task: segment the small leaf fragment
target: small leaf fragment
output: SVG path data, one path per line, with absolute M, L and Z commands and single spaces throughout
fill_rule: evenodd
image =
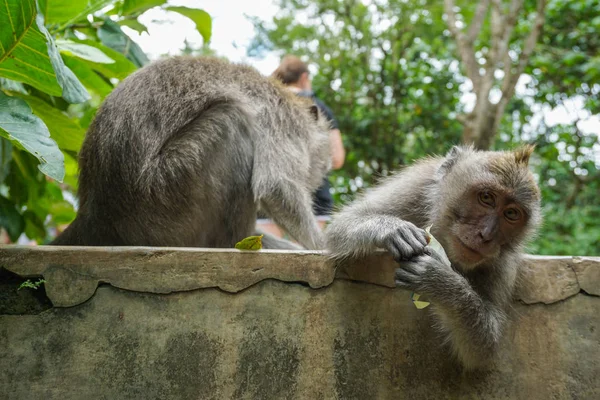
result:
M 428 246 L 434 251 L 443 259 L 445 264 L 449 267 L 451 266 L 451 263 L 444 249 L 440 243 L 430 232 L 431 226 L 430 226 L 425 229 L 425 230 L 428 234 L 429 242 L 428 241 Z
M 235 248 L 241 250 L 253 250 L 253 251 L 262 249 L 262 239 L 264 235 L 259 235 L 261 236 L 250 236 L 243 239 L 237 243 L 236 242 Z
M 21 290 L 23 288 L 28 288 L 36 290 L 44 283 L 47 282 L 42 278 L 35 282 L 31 282 L 31 280 L 27 279 L 27 280 L 21 283 L 17 290 Z
M 430 304 L 430 302 L 420 300 L 421 295 L 417 293 L 412 293 L 411 295 L 411 299 L 413 302 L 413 303 L 417 309 L 423 309 L 429 306 Z

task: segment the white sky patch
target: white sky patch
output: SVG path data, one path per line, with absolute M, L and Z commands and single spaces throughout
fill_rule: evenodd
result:
M 274 3 L 269 1 L 233 0 L 211 0 L 207 1 L 191 0 L 170 0 L 169 5 L 199 8 L 209 13 L 212 19 L 212 28 L 211 47 L 221 56 L 235 62 L 242 62 L 252 65 L 265 75 L 271 74 L 279 63 L 279 56 L 275 54 L 269 54 L 260 60 L 248 58 L 246 54 L 251 41 L 255 34 L 253 25 L 246 16 L 258 17 L 262 20 L 271 20 L 278 10 Z M 174 55 L 179 54 L 184 47 L 185 40 L 195 47 L 200 47 L 203 43 L 202 38 L 197 31 L 193 22 L 177 13 L 165 11 L 159 8 L 154 8 L 146 12 L 139 18 L 140 22 L 148 27 L 149 34 L 145 33 L 140 35 L 135 31 L 127 28 L 123 28 L 132 39 L 148 54 L 151 59 L 155 59 L 164 54 Z

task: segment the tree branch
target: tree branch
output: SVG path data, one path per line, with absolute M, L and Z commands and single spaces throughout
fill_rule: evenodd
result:
M 516 85 L 527 64 L 543 28 L 545 21 L 545 14 L 546 0 L 538 0 L 535 20 L 531 30 L 526 40 L 522 51 L 519 58 L 517 67 L 511 73 L 512 67 L 512 61 L 508 53 L 507 48 L 504 59 L 504 71 L 505 75 L 503 79 L 502 88 L 502 96 L 500 101 L 496 110 L 497 127 L 507 105 L 513 96 Z M 512 7 L 520 0 L 514 0 L 511 6 L 511 16 L 513 12 L 518 13 L 520 8 Z M 516 14 L 514 18 L 516 19 Z
M 510 56 L 510 42 L 514 28 L 516 25 L 518 16 L 523 6 L 524 0 L 513 0 L 511 3 L 508 15 L 506 18 L 506 22 L 503 37 L 505 45 L 500 50 L 500 55 L 503 55 L 503 70 L 505 79 L 509 79 L 507 78 L 510 77 L 512 66 L 512 60 Z
M 504 77 L 504 81 L 502 87 L 502 96 L 510 99 L 514 93 L 515 87 L 528 62 L 543 28 L 545 21 L 545 14 L 546 0 L 538 0 L 537 6 L 536 15 L 532 28 L 526 40 L 519 58 L 517 67 L 511 73 Z
M 487 12 L 489 5 L 490 0 L 481 0 L 478 5 L 474 16 L 469 27 L 466 39 L 469 44 L 472 45 L 479 34 L 481 30 L 482 24 Z
M 447 17 L 447 25 L 453 37 L 455 38 L 460 57 L 465 67 L 467 76 L 473 83 L 474 90 L 478 88 L 480 84 L 479 66 L 476 61 L 472 43 L 470 43 L 467 37 L 461 29 L 457 27 L 456 13 L 454 11 L 455 5 L 454 0 L 444 0 L 444 6 Z M 481 0 L 481 2 L 486 2 L 489 0 Z

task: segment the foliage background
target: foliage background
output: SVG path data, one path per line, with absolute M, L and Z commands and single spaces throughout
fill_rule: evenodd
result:
M 280 11 L 272 21 L 253 20 L 257 34 L 248 54 L 256 58 L 268 51 L 301 55 L 312 63 L 313 85 L 319 97 L 333 109 L 344 135 L 347 157 L 345 167 L 330 175 L 337 204 L 344 204 L 383 175 L 426 154 L 441 153 L 462 140 L 464 129 L 456 117 L 470 110 L 469 80 L 465 78 L 453 38 L 448 31 L 442 2 L 430 0 L 395 0 L 364 2 L 352 0 L 278 0 Z M 103 98 L 125 77 L 149 61 L 144 52 L 120 29 L 123 25 L 141 32 L 146 31 L 138 17 L 154 6 L 192 18 L 206 43 L 202 48 L 185 47 L 186 54 L 216 54 L 210 47 L 211 17 L 201 10 L 171 6 L 163 0 L 7 0 L 7 11 L 0 11 L 0 220 L 13 242 L 23 234 L 41 244 L 51 239 L 57 226 L 70 222 L 75 215 L 72 200 L 77 184 L 76 156 L 87 128 Z M 538 144 L 532 167 L 539 179 L 544 200 L 545 226 L 529 251 L 542 254 L 600 255 L 600 146 L 597 133 L 584 129 L 587 120 L 600 114 L 600 2 L 593 0 L 550 0 L 547 5 L 545 26 L 515 96 L 510 100 L 492 147 L 497 149 L 510 148 L 525 141 Z M 531 29 L 536 0 L 526 0 L 517 21 L 513 46 L 519 46 L 519 38 Z M 575 123 L 550 125 L 540 115 L 557 107 L 567 107 Z M 467 21 L 475 14 L 476 2 L 456 1 L 461 18 Z M 485 24 L 475 47 L 477 57 L 485 56 L 489 29 Z

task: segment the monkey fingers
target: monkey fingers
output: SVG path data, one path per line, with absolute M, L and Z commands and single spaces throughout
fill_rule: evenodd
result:
M 421 235 L 418 228 L 411 224 L 407 223 L 396 230 L 393 234 L 389 236 L 386 245 L 386 247 L 390 252 L 396 261 L 403 261 L 411 259 L 418 254 L 422 254 L 427 244 L 426 239 L 426 234 Z
M 417 289 L 419 284 L 422 280 L 422 276 L 425 272 L 425 268 L 419 262 L 415 261 L 406 261 L 402 263 L 401 267 L 395 270 L 395 280 L 397 286 L 412 289 Z
M 419 290 L 420 278 L 419 276 L 401 268 L 397 268 L 395 272 L 395 279 L 396 287 L 399 287 L 416 291 Z
M 447 261 L 437 252 L 430 247 L 426 247 L 423 252 L 423 254 L 427 255 L 433 258 L 438 261 L 444 265 L 446 265 L 446 263 Z
M 429 292 L 435 288 L 441 282 L 448 278 L 447 271 L 448 271 L 443 262 L 427 254 L 422 254 L 409 261 L 405 261 L 401 263 L 401 267 L 395 270 L 395 279 L 397 287 L 401 287 L 425 293 Z

